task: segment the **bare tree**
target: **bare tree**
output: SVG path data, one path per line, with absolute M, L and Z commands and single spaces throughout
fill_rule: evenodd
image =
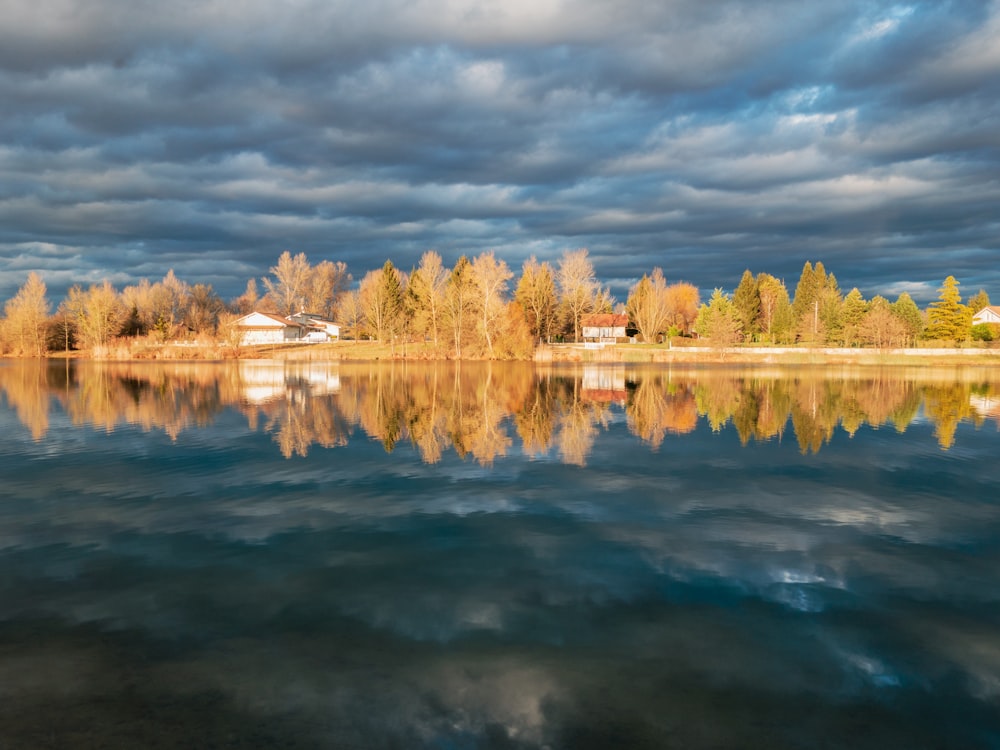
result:
M 245 315 L 256 310 L 259 299 L 259 295 L 256 280 L 252 278 L 247 281 L 246 289 L 243 294 L 233 300 L 231 304 L 232 309 L 237 313 L 241 315 Z
M 440 255 L 432 250 L 423 253 L 419 267 L 412 273 L 407 287 L 406 304 L 410 319 L 410 327 L 413 332 L 422 337 L 429 333 L 435 346 L 438 344 L 440 326 L 445 304 L 445 296 L 448 279 L 448 273 L 442 264 Z
M 364 319 L 364 315 L 358 290 L 351 290 L 346 292 L 341 298 L 338 312 L 340 320 L 350 334 L 351 339 L 358 340 Z
M 95 348 L 106 345 L 112 337 L 118 334 L 125 318 L 126 312 L 119 296 L 109 281 L 105 280 L 102 285 L 92 285 L 88 291 L 84 291 L 78 286 L 72 287 L 69 291 L 66 302 L 66 309 L 72 316 L 76 325 L 80 343 L 86 348 Z
M 588 257 L 589 252 L 585 247 L 574 251 L 565 251 L 559 263 L 558 280 L 562 304 L 572 322 L 574 341 L 579 341 L 581 316 L 593 309 L 594 301 L 598 288 L 593 267 Z
M 150 297 L 152 324 L 152 328 L 157 331 L 163 340 L 175 335 L 177 327 L 182 320 L 187 300 L 188 288 L 187 284 L 178 279 L 171 268 L 163 279 L 150 287 Z
M 513 275 L 504 261 L 496 259 L 492 250 L 478 256 L 472 264 L 473 280 L 479 292 L 478 302 L 481 316 L 481 329 L 490 357 L 494 357 L 493 334 L 497 321 L 505 310 L 505 295 L 508 282 Z
M 324 260 L 310 270 L 304 303 L 307 311 L 314 313 L 330 320 L 335 318 L 339 301 L 341 297 L 347 289 L 351 279 L 345 263 Z
M 215 292 L 210 284 L 194 284 L 189 291 L 184 318 L 185 325 L 196 333 L 214 333 L 218 325 L 221 313 L 225 310 L 225 306 L 221 298 Z
M 310 266 L 305 254 L 301 253 L 293 257 L 289 251 L 285 251 L 279 258 L 277 265 L 269 268 L 269 272 L 274 276 L 274 280 L 266 277 L 262 279 L 268 295 L 272 298 L 279 312 L 283 315 L 289 315 L 305 306 L 309 289 L 310 275 Z
M 472 266 L 464 255 L 458 259 L 449 277 L 446 289 L 445 302 L 445 316 L 452 333 L 455 355 L 461 359 L 463 343 L 468 336 L 473 321 L 475 297 L 477 292 L 474 280 L 472 278 Z

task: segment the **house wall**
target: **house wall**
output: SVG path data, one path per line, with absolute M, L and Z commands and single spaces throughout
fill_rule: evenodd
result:
M 1000 323 L 1000 316 L 992 310 L 987 308 L 976 314 L 973 318 L 973 324 L 986 323 Z
M 582 329 L 582 337 L 585 339 L 593 339 L 613 341 L 618 338 L 625 338 L 625 327 L 598 327 L 584 326 Z
M 285 333 L 286 329 L 271 328 L 267 329 L 257 328 L 246 328 L 242 333 L 241 341 L 245 345 L 249 345 L 281 343 L 286 340 Z

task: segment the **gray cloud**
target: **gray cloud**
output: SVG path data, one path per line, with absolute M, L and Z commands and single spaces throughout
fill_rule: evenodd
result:
M 406 268 L 433 246 L 451 263 L 458 255 L 493 248 L 515 268 L 529 254 L 555 259 L 565 248 L 590 247 L 598 274 L 622 297 L 633 280 L 656 265 L 703 288 L 734 286 L 745 266 L 795 280 L 805 260 L 823 260 L 846 288 L 857 285 L 869 295 L 904 286 L 931 295 L 945 275 L 955 274 L 969 293 L 981 286 L 1000 294 L 997 245 L 1000 63 L 995 47 L 1000 15 L 997 3 L 693 3 L 439 3 L 291 3 L 278 10 L 266 3 L 160 4 L 10 2 L 0 37 L 0 294 L 11 296 L 29 270 L 40 270 L 56 295 L 72 281 L 157 279 L 173 266 L 186 280 L 211 282 L 227 297 L 241 291 L 247 277 L 263 275 L 284 248 L 345 262 L 357 278 L 389 258 Z

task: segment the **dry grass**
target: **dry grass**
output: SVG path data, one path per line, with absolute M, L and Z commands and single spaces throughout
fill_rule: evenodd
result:
M 746 347 L 716 348 L 704 346 L 672 346 L 664 344 L 621 344 L 587 348 L 581 344 L 559 344 L 540 346 L 533 357 L 536 362 L 588 362 L 730 364 L 829 365 L 846 364 L 868 366 L 926 365 L 931 366 L 1000 365 L 1000 348 L 927 349 L 891 350 L 788 347 Z M 120 339 L 96 352 L 51 352 L 52 357 L 72 357 L 122 361 L 135 360 L 195 360 L 254 359 L 374 361 L 379 360 L 440 360 L 455 359 L 446 350 L 428 343 L 405 343 L 389 344 L 371 341 L 341 341 L 317 344 L 297 343 L 233 347 L 206 341 L 180 344 L 164 344 L 141 340 Z

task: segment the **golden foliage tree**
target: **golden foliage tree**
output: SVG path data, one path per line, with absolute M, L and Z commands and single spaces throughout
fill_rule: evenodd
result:
M 549 340 L 554 326 L 558 300 L 554 275 L 550 263 L 540 262 L 532 255 L 522 266 L 522 273 L 515 292 L 515 299 L 524 311 L 525 318 L 532 334 L 537 341 L 542 342 Z
M 670 322 L 670 307 L 667 292 L 667 285 L 661 269 L 656 267 L 650 276 L 644 275 L 631 289 L 626 304 L 626 312 L 645 342 L 655 342 L 659 334 L 665 331 Z
M 668 326 L 677 328 L 682 334 L 689 334 L 692 330 L 698 315 L 700 303 L 700 295 L 698 289 L 693 284 L 686 282 L 677 282 L 668 286 L 665 293 L 668 312 Z
M 5 317 L 4 326 L 6 339 L 13 352 L 17 355 L 39 357 L 46 353 L 46 326 L 50 305 L 46 297 L 46 285 L 39 274 L 31 272 L 26 281 L 14 297 L 5 304 Z
M 111 339 L 119 333 L 127 313 L 120 297 L 109 281 L 105 280 L 102 284 L 92 286 L 86 291 L 77 285 L 70 289 L 66 301 L 66 309 L 72 317 L 76 326 L 78 342 L 85 348 L 94 349 L 106 346 Z

